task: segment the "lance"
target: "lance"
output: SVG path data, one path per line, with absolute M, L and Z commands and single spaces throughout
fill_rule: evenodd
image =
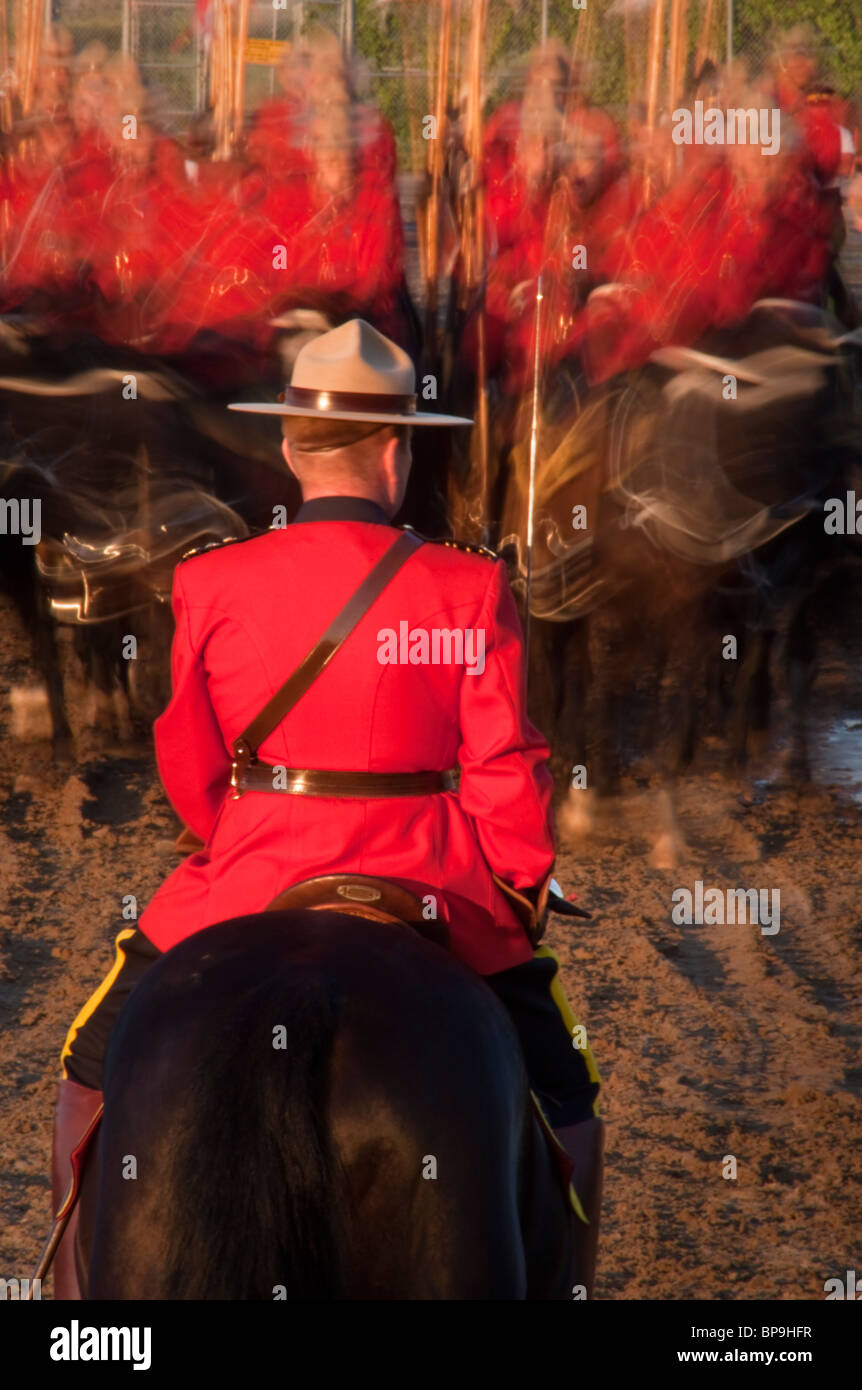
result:
M 6 0 L 0 0 L 0 65 L 2 72 L 3 91 L 0 106 L 0 127 L 4 133 L 9 134 L 12 129 L 12 103 L 10 87 L 10 78 L 7 5 Z
M 426 360 L 434 366 L 437 360 L 437 328 L 440 224 L 440 206 L 447 124 L 448 75 L 452 12 L 452 0 L 442 0 L 440 39 L 438 55 L 435 106 L 435 138 L 430 144 L 429 154 L 430 166 L 430 193 L 426 209 L 426 250 L 425 269 L 426 289 L 425 344 Z
M 211 49 L 211 61 L 214 80 L 212 88 L 213 114 L 216 137 L 215 160 L 229 159 L 231 142 L 232 93 L 234 72 L 233 55 L 233 24 L 228 0 L 214 0 L 214 25 Z
M 425 181 L 423 194 L 424 202 L 417 199 L 416 214 L 416 227 L 420 269 L 426 300 L 426 320 L 429 288 L 429 206 L 432 199 L 435 152 L 434 141 L 424 141 L 424 147 L 421 157 L 417 156 L 418 143 L 414 149 L 414 131 L 411 123 L 410 133 L 411 155 L 415 167 L 424 167 Z M 436 95 L 439 78 L 439 41 L 435 50 L 435 30 L 430 22 L 430 5 L 426 10 L 427 21 L 425 28 L 425 60 L 427 75 L 427 96 L 425 105 L 427 112 L 436 112 Z M 407 44 L 404 29 L 407 21 L 402 14 L 402 41 L 405 69 L 405 91 L 407 82 Z M 435 126 L 434 136 L 439 135 L 439 126 Z M 427 331 L 422 345 L 427 345 Z
M 529 669 L 529 655 L 531 624 L 531 606 L 532 586 L 535 500 L 537 460 L 539 405 L 541 308 L 543 297 L 541 272 L 537 280 L 534 359 L 531 422 L 529 456 L 529 470 L 527 520 L 525 605 L 525 670 Z
M 712 48 L 711 34 L 714 0 L 706 0 L 703 22 L 695 60 L 694 75 L 697 76 Z
M 208 105 L 214 112 L 218 95 L 217 65 L 218 61 L 218 26 L 219 22 L 218 13 L 218 0 L 209 0 L 209 7 L 208 11 L 209 25 L 204 40 L 204 50 L 208 68 Z
M 657 115 L 660 77 L 662 62 L 665 0 L 654 0 L 654 7 L 652 12 L 647 71 L 647 145 L 644 181 L 644 203 L 649 204 L 652 185 L 652 170 L 654 162 L 653 145 Z
M 233 43 L 234 39 L 232 5 L 231 0 L 223 0 L 222 9 L 223 26 L 222 31 L 223 39 L 222 58 L 223 88 L 221 92 L 223 129 L 222 137 L 223 143 L 223 158 L 229 158 L 230 154 L 232 131 L 234 65 Z
M 32 112 L 34 101 L 39 55 L 42 23 L 44 16 L 42 9 L 37 5 L 36 0 L 28 0 L 24 9 L 23 64 L 21 75 L 20 102 L 22 115 L 29 116 Z
M 234 90 L 234 119 L 233 140 L 234 146 L 238 143 L 242 132 L 244 109 L 246 44 L 248 32 L 250 0 L 239 0 L 236 43 Z
M 593 38 L 593 32 L 595 21 L 595 7 L 590 7 L 583 10 L 578 17 L 572 51 L 571 65 L 577 78 L 589 54 Z
M 668 66 L 669 110 L 674 111 L 682 90 L 686 54 L 685 39 L 685 24 L 688 7 L 688 0 L 671 0 L 670 31 Z
M 472 187 L 469 201 L 470 213 L 467 230 L 467 284 L 477 290 L 477 417 L 479 460 L 479 525 L 483 540 L 487 540 L 489 531 L 489 433 L 486 342 L 484 189 L 482 170 L 482 52 L 488 0 L 476 0 L 473 10 L 470 37 L 469 66 L 469 147 Z
M 409 76 L 414 64 L 411 54 L 413 50 L 408 42 L 408 34 L 412 32 L 405 13 L 412 0 L 401 0 L 401 16 L 399 25 L 404 76 L 404 93 L 411 164 L 411 169 L 418 169 L 426 161 L 427 151 L 425 147 L 428 143 L 417 130 L 416 113 L 417 99 L 411 99 Z M 433 100 L 434 70 L 431 25 L 426 23 L 426 34 L 429 95 L 427 101 L 418 100 L 423 113 L 433 110 Z M 352 41 L 349 48 L 345 38 L 345 61 L 349 62 L 352 56 Z M 352 9 L 352 5 L 346 0 L 346 10 L 348 14 Z M 424 235 L 424 230 L 417 223 L 417 233 Z M 425 253 L 420 248 L 420 256 Z M 424 267 L 424 258 L 421 263 Z
M 634 49 L 632 32 L 633 28 L 633 20 L 629 5 L 625 4 L 623 8 L 624 42 L 624 56 L 626 80 L 626 90 L 628 110 L 628 125 L 630 138 L 632 132 L 633 124 L 634 94 L 636 86 L 634 71 Z
M 21 95 L 24 90 L 30 15 L 28 0 L 18 0 L 14 29 L 15 45 L 15 84 L 19 105 L 21 101 Z
M 26 72 L 31 12 L 29 0 L 18 0 L 17 11 L 15 19 L 15 84 L 19 105 L 23 105 L 23 95 L 27 82 Z
M 223 43 L 223 0 L 212 0 L 212 23 L 209 50 L 209 97 L 212 110 L 215 139 L 214 158 L 219 158 L 222 142 L 221 121 L 223 114 L 223 80 L 222 65 Z
M 453 68 L 452 91 L 457 102 L 461 90 L 463 47 L 461 40 L 461 36 L 463 29 L 463 10 L 465 4 L 469 4 L 470 0 L 455 0 L 453 18 L 454 45 L 453 56 Z
M 675 110 L 682 91 L 686 58 L 685 25 L 689 0 L 671 0 L 669 53 L 668 58 L 668 109 L 671 113 Z M 666 164 L 666 174 L 668 183 L 673 175 L 675 146 L 669 148 Z
M 5 136 L 11 134 L 13 128 L 11 82 L 9 59 L 8 26 L 7 5 L 6 0 L 0 0 L 0 64 L 3 88 L 0 100 L 0 128 Z M 11 148 L 4 150 L 7 176 L 4 195 L 0 204 L 0 265 L 5 271 L 7 260 L 11 222 L 10 193 L 9 186 L 13 169 L 13 159 Z

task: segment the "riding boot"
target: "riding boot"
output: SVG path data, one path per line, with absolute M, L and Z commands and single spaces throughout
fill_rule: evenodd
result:
M 52 1150 L 52 1198 L 54 1215 L 59 1211 L 68 1192 L 72 1178 L 71 1156 L 82 1140 L 102 1103 L 102 1092 L 65 1078 L 59 1081 L 55 1113 Z M 54 1299 L 80 1300 L 82 1296 L 78 1278 L 75 1249 L 78 1224 L 79 1208 L 76 1204 L 53 1259 Z
M 588 1298 L 592 1298 L 596 1266 L 602 1190 L 603 1160 L 603 1120 L 597 1116 L 580 1123 L 554 1130 L 555 1134 L 573 1164 L 572 1182 L 589 1224 L 575 1218 L 575 1281 L 585 1286 Z

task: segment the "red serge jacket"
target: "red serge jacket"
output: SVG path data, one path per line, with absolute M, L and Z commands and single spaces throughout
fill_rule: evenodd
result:
M 173 594 L 176 629 L 172 657 L 173 697 L 155 727 L 157 758 L 164 786 L 179 816 L 206 844 L 169 875 L 140 920 L 141 930 L 163 951 L 208 924 L 264 909 L 285 888 L 311 875 L 352 872 L 395 878 L 436 894 L 439 916 L 448 919 L 453 952 L 480 973 L 491 974 L 531 958 L 526 933 L 493 878 L 494 872 L 518 890 L 535 886 L 547 876 L 554 860 L 547 744 L 527 720 L 523 700 L 523 648 L 519 621 L 502 562 L 441 544 L 427 543 L 411 556 L 346 640 L 330 664 L 258 750 L 261 762 L 293 768 L 404 772 L 461 768 L 460 791 L 408 797 L 360 800 L 245 792 L 238 800 L 227 796 L 233 742 L 290 675 L 398 533 L 375 504 L 361 499 L 326 498 L 304 504 L 293 525 L 186 560 L 176 571 Z M 435 630 L 468 630 L 463 664 L 410 664 L 409 655 L 422 656 L 422 630 L 433 658 Z M 437 641 L 437 657 L 446 656 L 445 639 Z

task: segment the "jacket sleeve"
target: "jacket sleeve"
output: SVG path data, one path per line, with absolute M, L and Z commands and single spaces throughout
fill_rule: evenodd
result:
M 484 669 L 474 674 L 463 673 L 460 707 L 461 743 L 459 758 L 461 769 L 460 800 L 463 808 L 474 820 L 482 851 L 491 869 L 513 887 L 522 890 L 540 885 L 548 876 L 555 860 L 551 805 L 552 779 L 547 763 L 550 749 L 543 738 L 527 719 L 524 695 L 524 654 L 521 627 L 502 561 L 496 563 L 476 622 L 477 634 L 484 632 Z
M 172 649 L 172 699 L 154 727 L 157 762 L 164 787 L 173 807 L 184 823 L 203 841 L 207 841 L 229 786 L 231 760 L 209 698 L 208 677 L 201 649 L 196 649 L 181 566 L 175 571 L 172 600 L 175 623 L 175 632 Z

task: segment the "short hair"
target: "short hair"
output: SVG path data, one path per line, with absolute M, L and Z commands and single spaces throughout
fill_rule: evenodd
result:
M 283 417 L 283 433 L 289 447 L 291 468 L 302 486 L 313 480 L 336 488 L 345 481 L 362 484 L 372 483 L 379 474 L 381 455 L 389 440 L 395 438 L 401 447 L 409 438 L 409 427 L 397 425 L 369 425 L 363 422 L 342 422 L 310 417 Z M 294 428 L 297 421 L 301 428 Z
M 282 419 L 282 432 L 291 450 L 300 453 L 351 450 L 364 441 L 384 432 L 390 437 L 394 436 L 400 445 L 406 442 L 410 426 L 329 419 L 318 416 L 308 417 L 285 415 Z

